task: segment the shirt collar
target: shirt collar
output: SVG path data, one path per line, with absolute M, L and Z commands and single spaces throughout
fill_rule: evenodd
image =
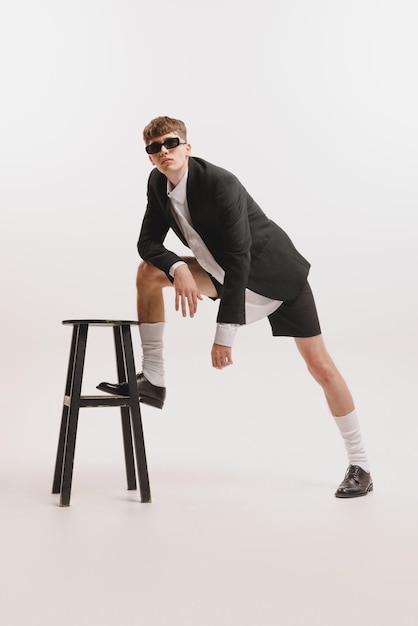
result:
M 186 197 L 186 190 L 188 174 L 188 168 L 179 183 L 174 187 L 167 178 L 167 195 L 171 198 L 178 200 L 180 200 Z

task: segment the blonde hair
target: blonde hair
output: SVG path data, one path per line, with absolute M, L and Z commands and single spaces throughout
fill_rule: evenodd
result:
M 185 124 L 180 120 L 165 116 L 161 116 L 153 119 L 143 130 L 143 138 L 145 143 L 148 144 L 154 139 L 162 136 L 171 132 L 177 133 L 181 139 L 187 142 L 187 130 Z

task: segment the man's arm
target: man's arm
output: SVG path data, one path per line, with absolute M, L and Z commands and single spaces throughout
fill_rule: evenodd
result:
M 171 225 L 168 220 L 166 215 L 162 208 L 162 204 L 166 199 L 165 193 L 162 186 L 159 194 L 154 188 L 155 184 L 152 181 L 152 177 L 160 174 L 154 169 L 148 183 L 148 199 L 146 211 L 143 219 L 138 241 L 137 246 L 140 257 L 165 272 L 168 278 L 170 269 L 175 263 L 182 261 L 181 257 L 164 247 L 163 243 Z M 164 181 L 159 183 L 161 186 Z
M 229 177 L 220 179 L 215 189 L 215 210 L 218 217 L 220 228 L 220 241 L 222 265 L 225 272 L 221 299 L 218 313 L 217 322 L 240 325 L 245 324 L 245 292 L 248 282 L 251 260 L 251 237 L 247 211 L 247 195 L 244 188 L 234 176 L 230 175 Z
M 216 209 L 221 227 L 222 265 L 225 273 L 221 298 L 217 319 L 217 327 L 214 341 L 211 352 L 212 366 L 218 369 L 222 369 L 232 364 L 232 346 L 234 338 L 239 326 L 245 323 L 245 292 L 248 282 L 251 260 L 251 238 L 247 207 L 247 193 L 236 177 L 228 173 L 228 177 L 219 181 L 215 192 Z

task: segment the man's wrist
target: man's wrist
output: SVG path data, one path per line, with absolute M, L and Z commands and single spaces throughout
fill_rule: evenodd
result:
M 169 272 L 170 276 L 174 278 L 174 274 L 176 269 L 182 265 L 186 265 L 187 264 L 183 261 L 179 261 L 175 263 L 170 267 Z

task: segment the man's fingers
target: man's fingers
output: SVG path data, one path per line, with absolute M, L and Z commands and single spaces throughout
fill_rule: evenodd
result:
M 190 292 L 191 293 L 186 293 L 176 290 L 175 299 L 175 310 L 177 311 L 181 310 L 182 316 L 186 318 L 188 310 L 190 317 L 194 317 L 197 311 L 198 299 L 203 300 L 203 298 L 200 293 Z

